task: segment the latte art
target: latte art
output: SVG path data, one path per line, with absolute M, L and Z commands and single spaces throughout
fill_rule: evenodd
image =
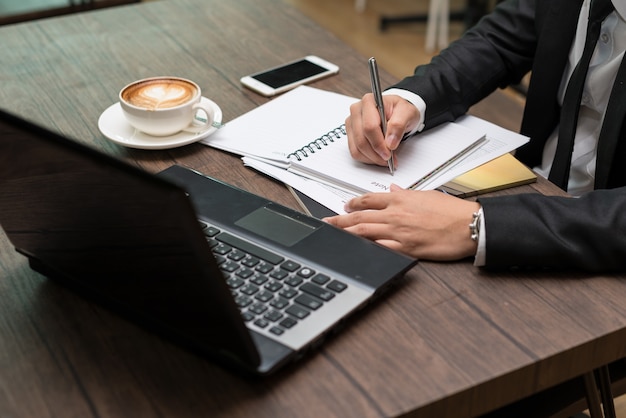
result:
M 195 134 L 204 134 L 211 128 L 215 114 L 215 109 L 203 101 L 201 89 L 194 81 L 172 76 L 162 76 L 138 80 L 122 88 L 118 94 L 119 104 L 126 120 L 136 130 L 155 137 L 164 137 L 176 134 L 183 131 Z
M 122 93 L 122 99 L 134 106 L 150 110 L 166 109 L 178 106 L 188 102 L 196 96 L 197 90 L 194 85 L 183 80 L 177 79 L 155 79 L 153 80 L 147 80 L 127 87 Z

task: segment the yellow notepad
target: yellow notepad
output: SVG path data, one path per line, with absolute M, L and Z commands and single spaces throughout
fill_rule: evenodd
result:
M 464 174 L 459 176 L 440 187 L 441 190 L 458 197 L 468 197 L 531 183 L 536 181 L 537 178 L 535 173 L 519 161 L 512 154 L 507 153 Z

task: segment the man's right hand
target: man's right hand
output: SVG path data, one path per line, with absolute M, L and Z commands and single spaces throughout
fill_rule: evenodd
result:
M 387 121 L 387 136 L 383 137 L 380 118 L 373 94 L 367 93 L 361 100 L 350 107 L 350 115 L 346 120 L 346 129 L 348 136 L 349 149 L 352 156 L 355 160 L 366 163 L 386 166 L 391 154 L 399 145 L 405 132 L 410 132 L 419 122 L 419 112 L 415 106 L 401 97 L 394 95 L 384 95 L 383 99 Z

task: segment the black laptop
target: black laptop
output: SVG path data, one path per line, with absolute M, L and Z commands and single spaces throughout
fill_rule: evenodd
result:
M 165 337 L 228 365 L 258 374 L 268 374 L 305 353 L 345 319 L 410 269 L 417 261 L 268 200 L 180 166 L 172 166 L 156 176 L 21 119 L 0 111 L 0 223 L 16 250 L 27 257 L 32 268 Z

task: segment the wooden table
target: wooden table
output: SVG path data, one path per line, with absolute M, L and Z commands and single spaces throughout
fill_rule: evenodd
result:
M 251 380 L 235 374 L 156 337 L 32 272 L 1 232 L 0 243 L 0 416 L 23 417 L 153 417 L 247 416 L 266 417 L 370 417 L 408 415 L 419 417 L 464 417 L 477 416 L 626 356 L 626 283 L 623 276 L 592 276 L 570 273 L 515 272 L 489 273 L 472 266 L 471 261 L 448 263 L 421 262 L 389 294 L 351 320 L 345 329 L 313 354 L 266 380 Z M 98 116 L 117 99 L 118 89 L 134 79 L 156 75 L 177 75 L 198 81 L 205 95 L 221 105 L 226 122 L 267 100 L 239 86 L 239 76 L 310 53 L 323 56 L 341 67 L 341 73 L 314 85 L 358 97 L 369 90 L 367 60 L 280 0 L 164 0 L 0 28 L 0 102 L 3 107 L 154 173 L 177 162 L 296 208 L 296 203 L 284 187 L 245 168 L 236 157 L 196 144 L 165 151 L 131 150 L 109 142 L 97 129 Z M 512 191 L 555 193 L 555 188 L 544 182 Z M 384 70 L 381 75 L 384 87 L 394 81 Z

